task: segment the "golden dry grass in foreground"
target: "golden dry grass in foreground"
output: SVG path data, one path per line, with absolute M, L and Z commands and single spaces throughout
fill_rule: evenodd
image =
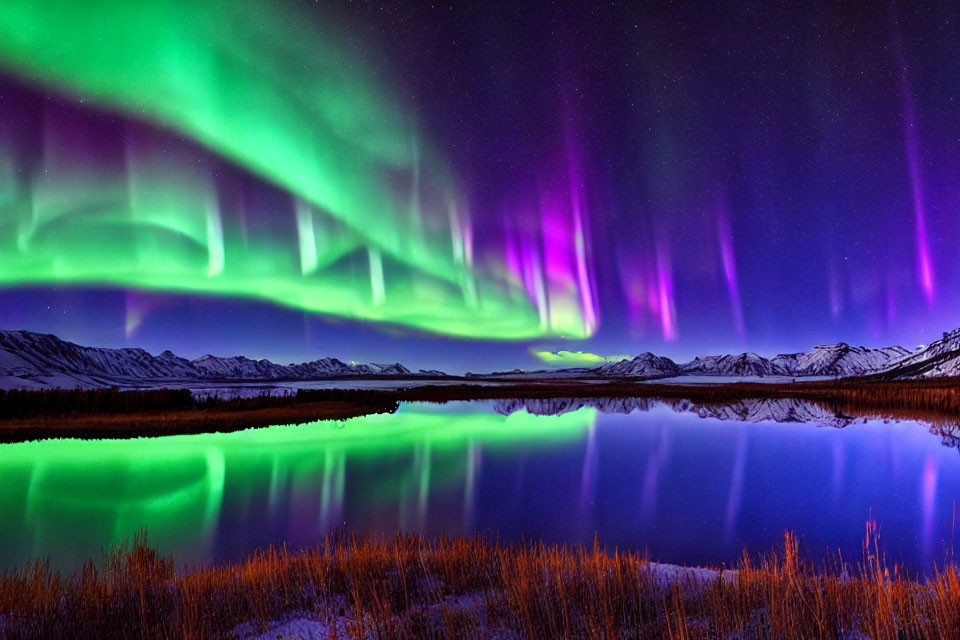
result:
M 173 564 L 141 543 L 110 554 L 99 568 L 91 562 L 70 578 L 52 572 L 43 563 L 0 577 L 0 636 L 14 638 L 233 638 L 240 632 L 278 634 L 269 630 L 273 621 L 309 617 L 327 638 L 724 638 L 884 638 L 960 638 L 960 574 L 952 565 L 925 581 L 915 581 L 883 566 L 875 547 L 867 544 L 864 559 L 853 574 L 842 568 L 819 573 L 799 556 L 796 539 L 787 534 L 783 549 L 753 562 L 745 556 L 735 573 L 702 570 L 686 573 L 651 564 L 643 555 L 541 545 L 497 546 L 480 538 L 428 540 L 399 536 L 392 541 L 328 539 L 319 547 L 295 553 L 271 548 L 241 563 L 176 573 Z

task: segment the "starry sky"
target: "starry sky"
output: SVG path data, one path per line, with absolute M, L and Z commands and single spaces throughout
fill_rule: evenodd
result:
M 243 354 L 286 362 L 331 355 L 348 360 L 394 361 L 455 372 L 556 365 L 567 361 L 548 352 L 582 353 L 584 361 L 650 350 L 682 361 L 697 354 L 750 350 L 770 355 L 839 340 L 871 346 L 926 343 L 960 324 L 960 73 L 960 7 L 952 3 L 521 3 L 209 2 L 100 0 L 83 12 L 11 0 L 0 5 L 0 327 L 48 331 L 84 344 L 175 350 L 185 356 Z

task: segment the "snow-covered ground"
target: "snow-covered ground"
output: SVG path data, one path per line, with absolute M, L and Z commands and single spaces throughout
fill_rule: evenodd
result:
M 356 622 L 351 618 L 339 613 L 344 610 L 342 599 L 335 602 L 324 603 L 319 607 L 337 613 L 324 616 L 302 612 L 291 615 L 285 619 L 272 622 L 262 632 L 249 622 L 235 629 L 233 635 L 244 640 L 273 640 L 280 638 L 287 640 L 326 640 L 332 637 L 347 637 Z M 695 593 L 708 587 L 717 580 L 732 581 L 736 579 L 736 571 L 691 567 L 660 563 L 651 563 L 646 566 L 656 584 L 665 591 L 676 584 L 682 589 Z M 432 605 L 426 613 L 440 617 L 441 609 L 447 613 L 462 613 L 473 614 L 475 620 L 487 621 L 486 608 L 487 596 L 497 598 L 496 594 L 477 593 L 444 596 L 443 602 Z M 523 637 L 513 631 L 494 624 L 486 624 L 482 631 L 482 636 L 491 640 L 512 640 Z M 368 636 L 372 639 L 378 637 L 373 629 L 368 629 Z M 470 637 L 477 637 L 472 632 Z

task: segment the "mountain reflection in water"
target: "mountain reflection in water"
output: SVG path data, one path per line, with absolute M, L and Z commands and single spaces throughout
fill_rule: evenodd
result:
M 50 556 L 55 566 L 72 567 L 145 527 L 152 542 L 184 564 L 241 557 L 259 546 L 282 542 L 293 548 L 315 543 L 333 529 L 392 536 L 397 530 L 455 534 L 481 532 L 504 540 L 535 539 L 563 543 L 591 543 L 595 535 L 608 547 L 649 549 L 655 560 L 687 564 L 733 563 L 743 549 L 760 553 L 779 543 L 785 529 L 795 530 L 814 558 L 839 548 L 847 559 L 858 559 L 866 519 L 877 519 L 889 558 L 916 570 L 932 568 L 951 546 L 960 486 L 960 458 L 925 431 L 937 433 L 945 444 L 956 446 L 956 426 L 905 421 L 887 424 L 806 401 L 784 400 L 743 401 L 726 405 L 696 405 L 691 402 L 617 398 L 402 404 L 396 414 L 220 434 L 109 441 L 59 440 L 0 446 L 0 566 L 12 566 L 40 556 Z
M 494 411 L 503 415 L 509 415 L 519 411 L 525 411 L 534 415 L 560 415 L 587 407 L 609 414 L 627 414 L 637 411 L 647 412 L 655 407 L 664 406 L 680 413 L 691 413 L 703 418 L 751 423 L 771 422 L 782 423 L 805 423 L 828 427 L 843 428 L 855 423 L 867 420 L 900 421 L 903 416 L 893 417 L 880 413 L 857 413 L 804 399 L 788 398 L 754 398 L 719 404 L 694 403 L 688 400 L 624 397 L 601 398 L 586 398 L 508 399 L 495 401 Z M 960 420 L 927 419 L 918 415 L 914 421 L 928 426 L 930 433 L 941 437 L 943 445 L 960 450 Z

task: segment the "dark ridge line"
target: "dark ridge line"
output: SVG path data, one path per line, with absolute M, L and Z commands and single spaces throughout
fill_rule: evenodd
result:
M 908 376 L 920 375 L 929 371 L 946 361 L 951 359 L 960 357 L 960 349 L 948 351 L 920 362 L 890 370 L 864 376 L 863 380 L 872 380 L 891 381 L 901 379 Z M 949 380 L 949 377 L 937 377 L 936 380 Z

